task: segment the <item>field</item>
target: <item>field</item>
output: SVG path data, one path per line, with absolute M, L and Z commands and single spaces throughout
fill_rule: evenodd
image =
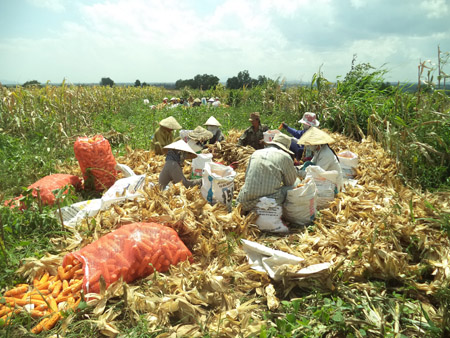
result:
M 193 264 L 184 263 L 130 284 L 116 283 L 94 301 L 80 303 L 76 310 L 66 310 L 55 327 L 44 334 L 72 337 L 85 336 L 167 337 L 174 336 L 223 337 L 249 336 L 260 337 L 446 337 L 449 333 L 449 244 L 450 228 L 449 191 L 450 99 L 443 91 L 409 94 L 395 87 L 385 89 L 348 80 L 334 87 L 318 75 L 310 87 L 286 88 L 271 82 L 262 87 L 231 91 L 221 87 L 207 93 L 195 91 L 170 92 L 156 87 L 135 88 L 83 87 L 67 86 L 57 87 L 1 89 L 0 184 L 3 200 L 23 194 L 28 208 L 21 213 L 1 206 L 2 232 L 0 282 L 2 293 L 17 284 L 26 282 L 46 269 L 52 271 L 60 264 L 64 254 L 78 249 L 126 223 L 154 220 L 176 227 L 183 223 L 183 234 L 194 255 Z M 327 128 L 339 141 L 333 146 L 336 151 L 348 149 L 360 155 L 358 186 L 346 190 L 326 209 L 321 210 L 312 226 L 294 230 L 289 236 L 272 236 L 260 233 L 254 225 L 254 216 L 241 217 L 238 207 L 229 212 L 221 205 L 212 207 L 202 198 L 197 188 L 189 190 L 176 186 L 165 192 L 147 189 L 144 198 L 102 212 L 75 230 L 62 227 L 52 208 L 40 205 L 24 188 L 45 175 L 56 173 L 82 175 L 72 150 L 77 136 L 102 134 L 108 139 L 118 162 L 128 165 L 138 174 L 146 174 L 148 182 L 156 182 L 165 159 L 150 152 L 151 137 L 162 117 L 173 115 L 185 129 L 193 129 L 213 114 L 222 124 L 227 139 L 221 148 L 214 148 L 215 160 L 228 164 L 238 160 L 235 194 L 242 185 L 250 151 L 233 147 L 240 132 L 248 126 L 248 114 L 260 110 L 263 122 L 274 129 L 283 121 L 296 128 L 298 119 L 306 111 L 316 112 L 323 128 Z M 331 270 L 302 280 L 290 278 L 295 267 L 287 267 L 282 281 L 273 281 L 266 274 L 250 269 L 240 243 L 242 237 L 305 258 L 305 264 L 332 262 Z M 157 106 L 164 96 L 198 97 L 218 96 L 227 105 L 216 109 L 205 107 L 151 109 L 144 99 Z M 9 337 L 26 336 L 37 321 L 24 311 L 15 315 L 0 333 Z M 98 195 L 72 191 L 58 202 L 63 206 Z

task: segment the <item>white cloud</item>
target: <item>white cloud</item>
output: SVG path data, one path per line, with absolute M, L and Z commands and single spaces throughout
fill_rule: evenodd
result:
M 56 12 L 61 12 L 65 10 L 64 1 L 62 0 L 27 0 L 29 3 L 37 7 L 49 9 Z
M 424 9 L 426 12 L 426 16 L 429 18 L 444 18 L 449 16 L 449 5 L 447 1 L 445 0 L 424 0 L 423 2 L 422 0 L 420 7 Z

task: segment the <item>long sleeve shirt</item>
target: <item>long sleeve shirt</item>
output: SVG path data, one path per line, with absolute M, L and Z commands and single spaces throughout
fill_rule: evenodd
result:
M 243 134 L 241 136 L 238 141 L 238 145 L 242 146 L 246 146 L 249 145 L 258 150 L 264 148 L 264 144 L 259 141 L 263 140 L 264 136 L 264 132 L 268 130 L 268 127 L 260 124 L 258 129 L 255 132 L 255 129 L 251 126 L 245 130 Z
M 297 175 L 292 159 L 289 154 L 275 147 L 268 147 L 254 152 L 251 157 L 247 168 L 244 185 L 238 195 L 237 202 L 242 204 L 242 209 L 245 211 L 253 210 L 261 197 L 274 198 L 279 205 L 283 204 L 286 197 L 287 187 L 291 187 L 295 182 Z
M 163 150 L 164 146 L 168 145 L 174 142 L 174 139 L 173 134 L 171 130 L 163 127 L 159 127 L 155 132 L 152 144 L 152 148 L 155 152 L 155 154 L 160 155 L 164 154 L 163 153 L 162 148 Z
M 162 190 L 171 182 L 175 183 L 182 182 L 185 187 L 188 188 L 197 185 L 201 185 L 201 179 L 189 180 L 184 176 L 182 168 L 178 162 L 171 160 L 166 159 L 165 164 L 160 174 L 159 179 L 159 183 Z
M 298 143 L 293 140 L 292 139 L 291 145 L 289 149 L 293 152 L 294 152 L 294 155 L 297 160 L 301 160 L 304 150 L 304 146 L 302 145 L 296 144 Z M 288 132 L 298 141 L 302 135 L 306 132 L 306 129 L 302 130 L 297 130 L 293 128 L 292 128 L 285 124 L 284 129 Z

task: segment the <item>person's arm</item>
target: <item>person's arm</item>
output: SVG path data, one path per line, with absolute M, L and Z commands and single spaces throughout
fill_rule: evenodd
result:
M 181 181 L 186 188 L 188 188 L 192 187 L 196 185 L 201 185 L 201 179 L 191 180 L 189 180 L 184 176 L 183 171 L 181 167 L 178 163 L 174 162 L 174 164 L 172 168 L 172 180 L 175 184 Z
M 286 131 L 290 133 L 293 136 L 298 139 L 304 134 L 305 130 L 297 130 L 286 125 L 285 126 Z
M 246 146 L 247 144 L 247 139 L 248 129 L 246 129 L 240 137 L 238 141 L 238 145 L 241 146 Z
M 288 156 L 289 157 L 285 157 L 283 164 L 283 182 L 285 186 L 292 186 L 295 182 L 297 178 L 297 172 L 296 168 L 293 163 L 292 159 Z

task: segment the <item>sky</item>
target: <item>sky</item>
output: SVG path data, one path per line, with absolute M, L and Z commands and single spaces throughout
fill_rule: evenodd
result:
M 331 82 L 344 78 L 351 68 L 352 60 L 356 54 L 356 64 L 368 63 L 376 69 L 386 69 L 385 81 L 417 82 L 419 64 L 425 61 L 432 67 L 438 63 L 438 45 L 443 52 L 450 52 L 450 0 L 177 0 L 0 0 L 0 82 L 22 83 L 33 80 L 55 83 L 99 83 L 102 77 L 109 77 L 116 82 L 174 82 L 179 79 L 190 79 L 199 74 L 216 75 L 222 83 L 246 69 L 253 79 L 261 75 L 278 80 L 308 82 L 319 72 Z M 450 61 L 443 70 L 450 75 Z

